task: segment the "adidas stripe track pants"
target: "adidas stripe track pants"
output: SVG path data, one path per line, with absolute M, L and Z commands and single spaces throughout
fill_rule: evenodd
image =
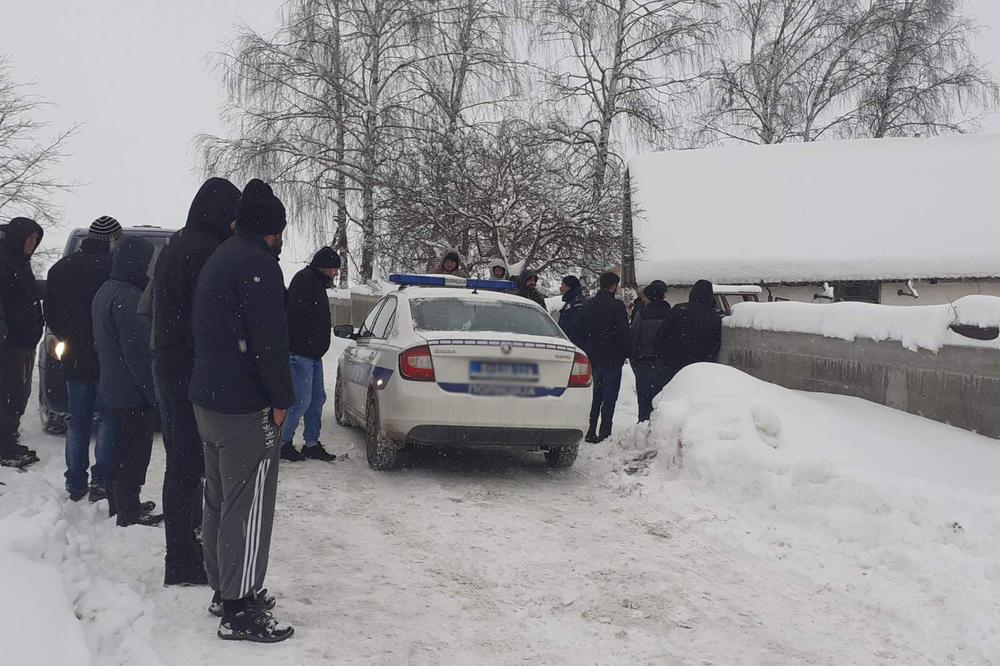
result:
M 248 414 L 223 414 L 194 405 L 194 409 L 199 431 L 204 444 L 205 472 L 205 500 L 202 531 L 205 565 L 210 586 L 221 593 L 223 600 L 239 600 L 262 590 L 267 567 L 275 506 L 280 442 L 280 429 L 272 421 L 269 408 Z

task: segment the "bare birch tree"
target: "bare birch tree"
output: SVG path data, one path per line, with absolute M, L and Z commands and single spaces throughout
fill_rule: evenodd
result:
M 28 93 L 25 86 L 18 84 L 13 80 L 8 62 L 0 57 L 0 218 L 4 219 L 18 215 L 29 215 L 44 225 L 55 223 L 55 212 L 51 198 L 54 194 L 72 188 L 70 184 L 51 174 L 64 156 L 65 144 L 76 131 L 76 127 L 60 132 L 49 138 L 43 138 L 48 126 L 37 117 L 46 102 Z
M 549 78 L 557 104 L 569 104 L 581 118 L 579 124 L 559 123 L 555 126 L 567 141 L 590 147 L 593 153 L 592 182 L 593 196 L 600 198 L 612 160 L 620 159 L 613 145 L 614 130 L 621 124 L 637 139 L 652 142 L 661 137 L 668 124 L 667 109 L 671 103 L 691 92 L 697 79 L 697 71 L 692 71 L 698 56 L 711 40 L 715 25 L 709 16 L 715 0 L 535 0 L 534 10 L 541 23 L 541 39 L 557 47 L 562 53 L 556 63 L 557 72 Z
M 977 112 L 997 104 L 998 86 L 971 50 L 970 41 L 976 30 L 976 25 L 961 13 L 961 2 L 957 0 L 879 0 L 880 20 L 870 51 L 871 63 L 859 104 L 860 134 L 877 138 L 966 131 L 974 127 Z

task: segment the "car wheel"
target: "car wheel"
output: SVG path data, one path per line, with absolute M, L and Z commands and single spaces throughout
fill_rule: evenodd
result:
M 549 467 L 556 469 L 560 469 L 567 468 L 573 465 L 578 455 L 578 445 L 575 444 L 570 446 L 557 447 L 553 447 L 546 451 L 544 455 Z
M 386 440 L 382 434 L 378 403 L 374 395 L 370 394 L 367 401 L 366 416 L 366 451 L 368 463 L 372 470 L 383 471 L 391 470 L 397 467 L 400 459 L 400 453 L 393 443 Z
M 39 404 L 39 413 L 43 432 L 50 435 L 64 435 L 68 428 L 67 420 L 60 414 L 49 411 L 45 404 Z
M 336 424 L 347 427 L 352 426 L 349 416 L 344 408 L 343 401 L 344 397 L 341 373 L 338 371 L 335 385 L 334 400 L 334 412 Z

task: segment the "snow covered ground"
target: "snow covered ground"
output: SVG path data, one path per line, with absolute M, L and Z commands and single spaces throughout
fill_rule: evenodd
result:
M 278 612 L 298 629 L 293 639 L 277 646 L 223 643 L 213 636 L 218 621 L 207 614 L 205 590 L 162 588 L 162 530 L 114 528 L 94 505 L 69 503 L 62 491 L 62 440 L 40 434 L 33 412 L 25 420 L 25 439 L 38 448 L 44 461 L 27 474 L 0 469 L 0 584 L 0 652 L 4 664 L 232 664 L 663 663 L 1000 663 L 1000 501 L 996 481 L 1000 443 L 859 400 L 786 391 L 720 366 L 696 366 L 679 375 L 666 390 L 651 426 L 634 426 L 635 393 L 625 390 L 614 441 L 584 449 L 575 469 L 551 473 L 538 455 L 500 452 L 422 453 L 400 473 L 375 473 L 366 468 L 361 433 L 335 427 L 328 404 L 324 442 L 349 458 L 331 465 L 312 461 L 282 465 L 268 588 L 279 597 Z M 163 458 L 156 449 L 144 496 L 158 499 Z

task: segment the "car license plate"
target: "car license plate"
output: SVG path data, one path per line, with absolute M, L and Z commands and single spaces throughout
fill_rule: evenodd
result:
M 471 379 L 510 381 L 528 381 L 533 382 L 538 381 L 539 375 L 538 365 L 533 363 L 516 363 L 502 362 L 470 361 L 469 375 Z

